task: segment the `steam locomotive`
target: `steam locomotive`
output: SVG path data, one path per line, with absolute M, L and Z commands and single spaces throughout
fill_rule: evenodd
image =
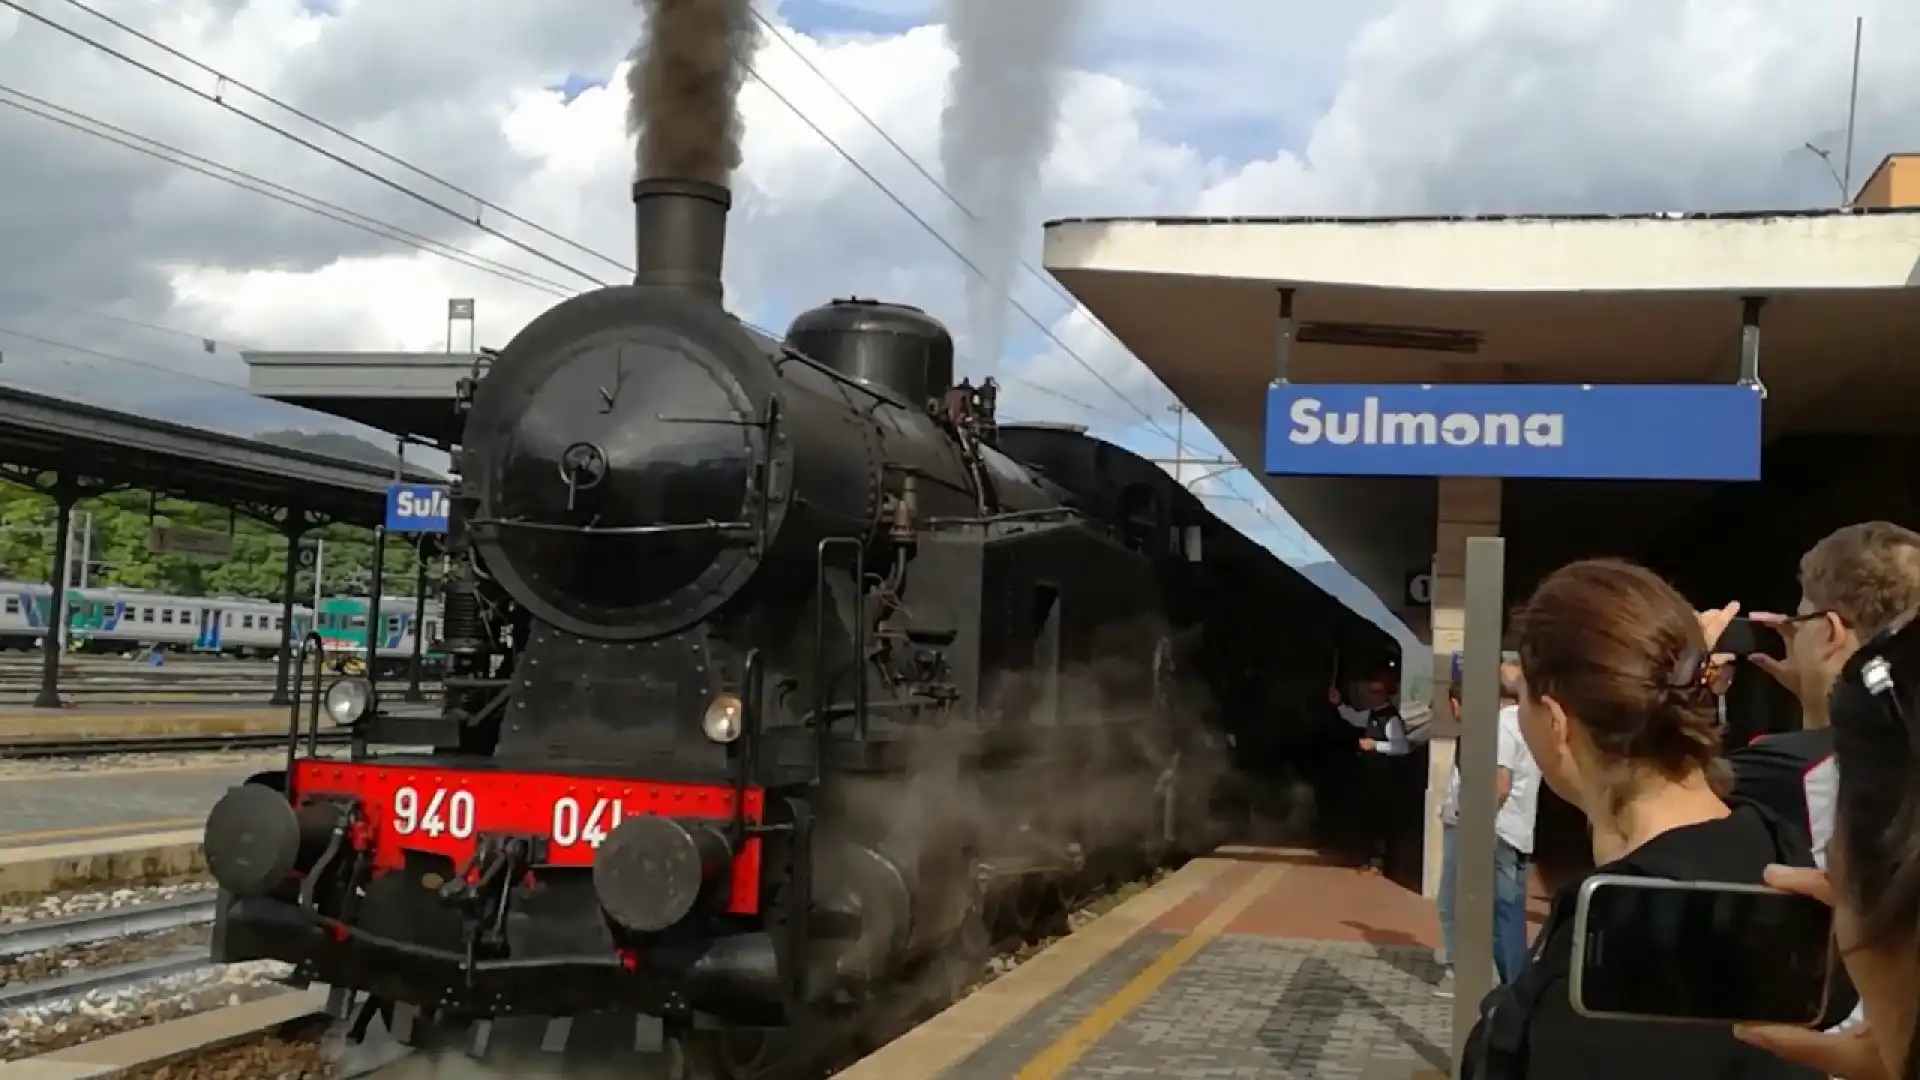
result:
M 1343 649 L 1379 648 L 1378 633 L 1215 517 L 1157 466 L 1073 428 L 998 423 L 995 384 L 953 383 L 953 338 L 917 308 L 855 299 L 802 313 L 778 341 L 727 314 L 719 284 L 730 195 L 717 185 L 647 179 L 634 187 L 640 269 L 634 282 L 568 299 L 532 321 L 463 389 L 443 621 L 449 668 L 442 716 L 426 721 L 383 714 L 353 679 L 326 688 L 323 717 L 355 732 L 350 759 L 302 756 L 229 792 L 210 813 L 204 850 L 221 891 L 215 960 L 282 959 L 356 1009 L 360 1031 L 378 1015 L 402 1042 L 456 1025 L 484 1053 L 495 1019 L 534 1018 L 550 1050 L 584 1017 L 653 1017 L 683 1057 L 726 1038 L 799 1029 L 857 1013 L 911 979 L 955 987 L 973 977 L 999 931 L 1032 932 L 1044 911 L 1213 839 L 1210 800 L 1236 723 L 1278 724 L 1318 703 Z M 373 748 L 432 744 L 426 755 Z

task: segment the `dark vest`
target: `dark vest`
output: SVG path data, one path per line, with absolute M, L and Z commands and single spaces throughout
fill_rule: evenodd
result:
M 1378 742 L 1387 742 L 1390 737 L 1388 727 L 1390 722 L 1398 715 L 1395 707 L 1390 704 L 1384 705 L 1368 714 L 1366 725 L 1366 736 Z

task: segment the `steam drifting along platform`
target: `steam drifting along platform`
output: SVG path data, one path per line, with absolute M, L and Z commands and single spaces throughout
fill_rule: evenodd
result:
M 1235 848 L 1195 862 L 839 1075 L 844 1080 L 1090 1080 L 1119 1076 L 1275 1078 L 1314 1076 L 1335 1080 L 1436 1080 L 1447 1075 L 1451 1001 L 1433 996 L 1442 971 L 1433 956 L 1438 931 L 1431 903 L 1379 876 L 1326 863 L 1310 852 Z

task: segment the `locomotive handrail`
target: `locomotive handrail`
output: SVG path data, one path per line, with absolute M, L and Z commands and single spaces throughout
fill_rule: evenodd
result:
M 308 756 L 317 756 L 319 743 L 319 717 L 324 704 L 324 694 L 323 681 L 325 674 L 325 657 L 323 648 L 316 652 L 312 685 L 313 689 L 309 705 L 308 728 Z M 324 644 L 318 633 L 310 633 L 309 637 L 314 642 Z
M 611 527 L 581 526 L 516 519 L 488 518 L 472 518 L 465 523 L 470 526 L 485 526 L 522 528 L 531 530 L 593 535 L 651 535 L 706 531 L 737 531 L 754 529 L 754 523 L 743 521 L 714 521 Z
M 829 715 L 830 692 L 827 643 L 827 619 L 832 595 L 827 579 L 829 553 L 835 547 L 851 547 L 853 554 L 854 586 L 854 627 L 852 633 L 856 663 L 854 685 L 856 737 L 864 742 L 867 736 L 866 644 L 864 542 L 854 537 L 827 537 L 817 544 L 815 594 L 816 600 L 813 722 L 815 726 L 816 749 L 815 782 L 823 781 L 831 734 Z
M 316 659 L 312 697 L 310 704 L 312 719 L 310 730 L 309 754 L 317 753 L 318 737 L 317 733 L 318 713 L 323 693 L 320 683 L 325 668 L 324 641 L 318 632 L 310 630 L 301 640 L 297 651 L 290 683 L 291 694 L 288 736 L 287 767 L 290 775 L 299 754 L 299 746 L 302 672 L 310 652 Z
M 757 778 L 759 747 L 763 723 L 762 695 L 764 679 L 764 661 L 760 650 L 756 647 L 748 652 L 744 667 L 741 698 L 742 728 L 733 810 L 733 849 L 738 852 L 747 834 L 746 803 L 748 791 Z

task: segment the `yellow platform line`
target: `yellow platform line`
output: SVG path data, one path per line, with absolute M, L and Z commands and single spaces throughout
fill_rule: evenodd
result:
M 1208 944 L 1223 934 L 1234 921 L 1288 872 L 1287 866 L 1265 866 L 1226 898 L 1189 933 L 1176 942 L 1139 973 L 1015 1073 L 1015 1080 L 1055 1080 Z

